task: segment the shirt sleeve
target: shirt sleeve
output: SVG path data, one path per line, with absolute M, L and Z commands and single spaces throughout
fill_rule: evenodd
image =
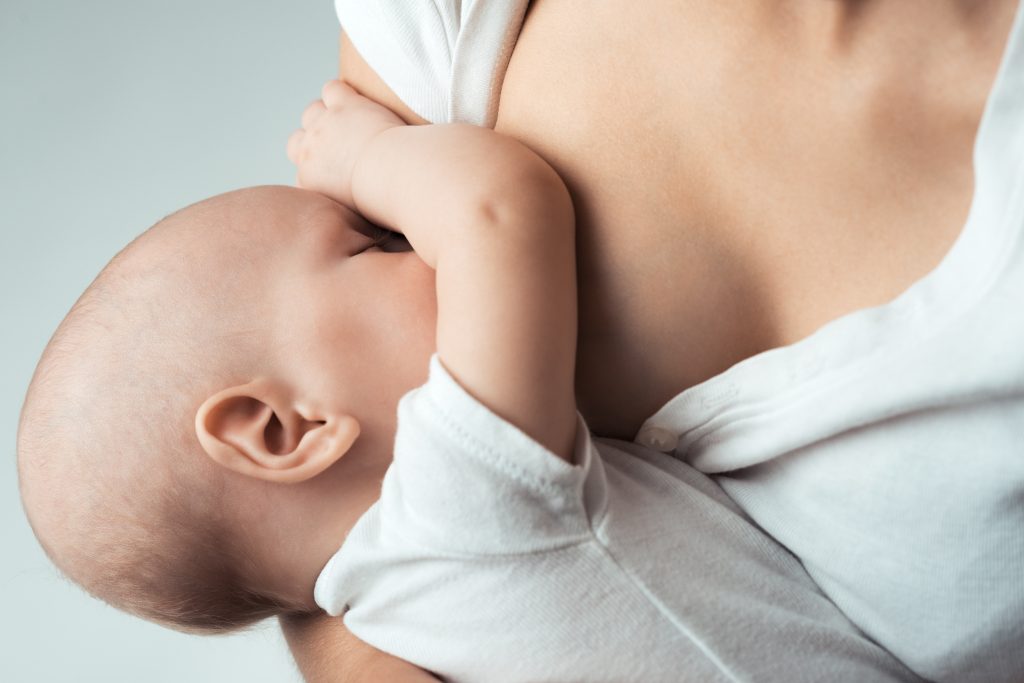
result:
M 563 460 L 493 412 L 466 392 L 433 356 L 428 383 L 404 397 L 399 406 L 394 461 L 385 478 L 379 503 L 381 523 L 401 534 L 405 541 L 435 552 L 481 555 L 538 552 L 576 543 L 590 535 L 584 492 L 585 483 L 597 459 L 586 425 L 578 417 L 577 440 L 572 464 Z
M 525 15 L 529 0 L 335 0 L 335 8 L 343 28 L 357 51 L 399 98 L 416 113 L 432 123 L 461 122 L 493 128 L 504 74 Z

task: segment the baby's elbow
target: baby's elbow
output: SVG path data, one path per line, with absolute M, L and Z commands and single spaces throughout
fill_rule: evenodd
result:
M 488 180 L 468 206 L 468 220 L 479 230 L 483 229 L 519 237 L 525 236 L 542 237 L 547 240 L 556 239 L 573 239 L 575 227 L 575 216 L 570 194 L 564 183 L 551 167 L 537 159 L 528 163 L 516 162 L 513 167 L 506 167 L 501 175 Z

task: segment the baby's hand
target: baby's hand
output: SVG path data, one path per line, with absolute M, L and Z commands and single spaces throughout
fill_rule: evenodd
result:
M 374 137 L 385 130 L 406 124 L 389 109 L 358 94 L 353 88 L 337 79 L 325 84 L 322 90 L 322 99 L 311 103 L 302 114 L 302 128 L 294 132 L 289 139 L 287 148 L 289 159 L 298 166 L 297 184 L 301 187 L 320 192 L 337 200 L 350 208 L 355 209 L 351 188 L 353 173 L 360 155 Z

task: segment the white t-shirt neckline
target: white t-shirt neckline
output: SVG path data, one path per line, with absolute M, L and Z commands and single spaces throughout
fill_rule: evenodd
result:
M 988 97 L 974 143 L 974 190 L 969 213 L 959 236 L 939 264 L 892 301 L 875 307 L 856 310 L 832 320 L 799 342 L 771 349 L 741 361 L 724 372 L 677 395 L 649 418 L 638 432 L 637 441 L 660 450 L 673 450 L 683 457 L 698 440 L 714 439 L 718 426 L 784 409 L 792 399 L 829 391 L 900 349 L 907 349 L 926 336 L 937 334 L 982 296 L 1005 268 L 1013 251 L 1010 245 L 1020 239 L 1024 201 L 1024 162 L 1024 4 L 1019 4 L 993 87 Z M 719 472 L 757 463 L 738 460 L 733 462 L 727 457 L 720 462 L 691 462 L 704 471 Z

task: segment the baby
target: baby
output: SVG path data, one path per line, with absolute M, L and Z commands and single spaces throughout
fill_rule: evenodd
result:
M 253 188 L 206 200 L 162 220 L 113 259 L 63 321 L 40 362 L 23 411 L 18 447 L 22 498 L 36 534 L 54 563 L 84 588 L 119 608 L 181 630 L 223 632 L 275 614 L 325 611 L 341 615 L 357 637 L 454 681 L 908 680 L 913 677 L 889 654 L 867 639 L 821 594 L 796 560 L 750 522 L 709 479 L 669 456 L 628 443 L 593 440 L 576 412 L 573 386 L 577 323 L 573 209 L 566 188 L 551 168 L 527 148 L 490 130 L 460 125 L 410 126 L 339 82 L 330 82 L 288 146 L 304 188 Z M 397 250 L 378 225 L 403 234 L 416 252 Z

